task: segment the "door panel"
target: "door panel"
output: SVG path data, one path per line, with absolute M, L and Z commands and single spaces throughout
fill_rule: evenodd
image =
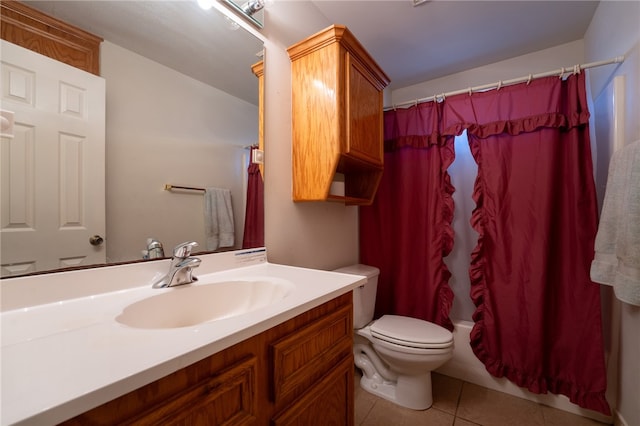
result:
M 1 179 L 1 203 L 0 226 L 2 276 L 12 275 L 64 267 L 105 262 L 106 245 L 93 246 L 88 242 L 91 235 L 105 235 L 105 80 L 101 78 L 2 40 L 1 89 L 2 109 L 14 112 L 14 137 L 2 137 L 0 155 Z

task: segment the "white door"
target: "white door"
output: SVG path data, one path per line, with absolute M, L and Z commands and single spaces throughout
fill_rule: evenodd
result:
M 105 84 L 104 79 L 2 40 L 1 48 L 1 109 L 14 114 L 13 136 L 1 136 L 0 168 L 0 228 L 2 277 L 57 268 L 105 262 L 106 244 L 91 245 L 90 238 L 95 235 L 105 238 Z

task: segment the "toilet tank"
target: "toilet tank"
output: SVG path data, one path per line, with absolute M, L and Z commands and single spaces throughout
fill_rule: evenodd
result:
M 364 327 L 373 320 L 379 272 L 379 269 L 375 267 L 361 264 L 356 264 L 334 270 L 335 272 L 346 273 L 350 274 L 363 275 L 367 277 L 367 282 L 363 285 L 353 290 L 353 303 L 354 307 L 353 311 L 354 329 L 359 329 Z

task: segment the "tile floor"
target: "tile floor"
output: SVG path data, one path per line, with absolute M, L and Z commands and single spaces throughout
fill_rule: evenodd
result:
M 529 401 L 436 373 L 432 373 L 432 379 L 434 402 L 430 409 L 423 411 L 417 411 L 400 407 L 365 391 L 359 386 L 360 374 L 356 368 L 355 411 L 355 425 L 378 426 L 493 426 L 602 426 L 603 423 Z

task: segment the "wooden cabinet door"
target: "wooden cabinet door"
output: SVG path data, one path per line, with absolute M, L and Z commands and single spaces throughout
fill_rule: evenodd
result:
M 256 367 L 257 363 L 256 357 L 251 357 L 243 362 L 232 366 L 189 389 L 180 393 L 170 400 L 154 408 L 130 423 L 132 425 L 198 425 L 243 426 L 252 424 L 256 421 L 257 411 L 256 383 L 257 377 Z
M 353 356 L 352 354 L 338 363 L 331 372 L 326 375 L 307 391 L 272 420 L 273 426 L 350 426 L 354 425 L 353 396 L 354 377 Z
M 342 307 L 317 321 L 273 343 L 270 350 L 273 367 L 272 391 L 276 404 L 287 395 L 308 387 L 333 368 L 333 366 L 346 356 L 352 353 L 352 320 L 351 305 Z
M 344 150 L 349 155 L 372 164 L 383 165 L 382 93 L 376 86 L 370 74 L 358 60 L 346 52 L 346 120 L 347 126 L 345 142 L 347 145 Z
M 180 389 L 181 384 L 188 382 L 189 378 L 196 374 L 199 367 L 193 365 L 87 412 L 62 423 L 63 426 L 107 425 L 134 426 L 161 425 L 165 426 L 184 425 L 243 426 L 257 423 L 259 398 L 257 393 L 258 361 L 256 356 L 248 356 L 242 360 L 210 374 L 187 388 Z

